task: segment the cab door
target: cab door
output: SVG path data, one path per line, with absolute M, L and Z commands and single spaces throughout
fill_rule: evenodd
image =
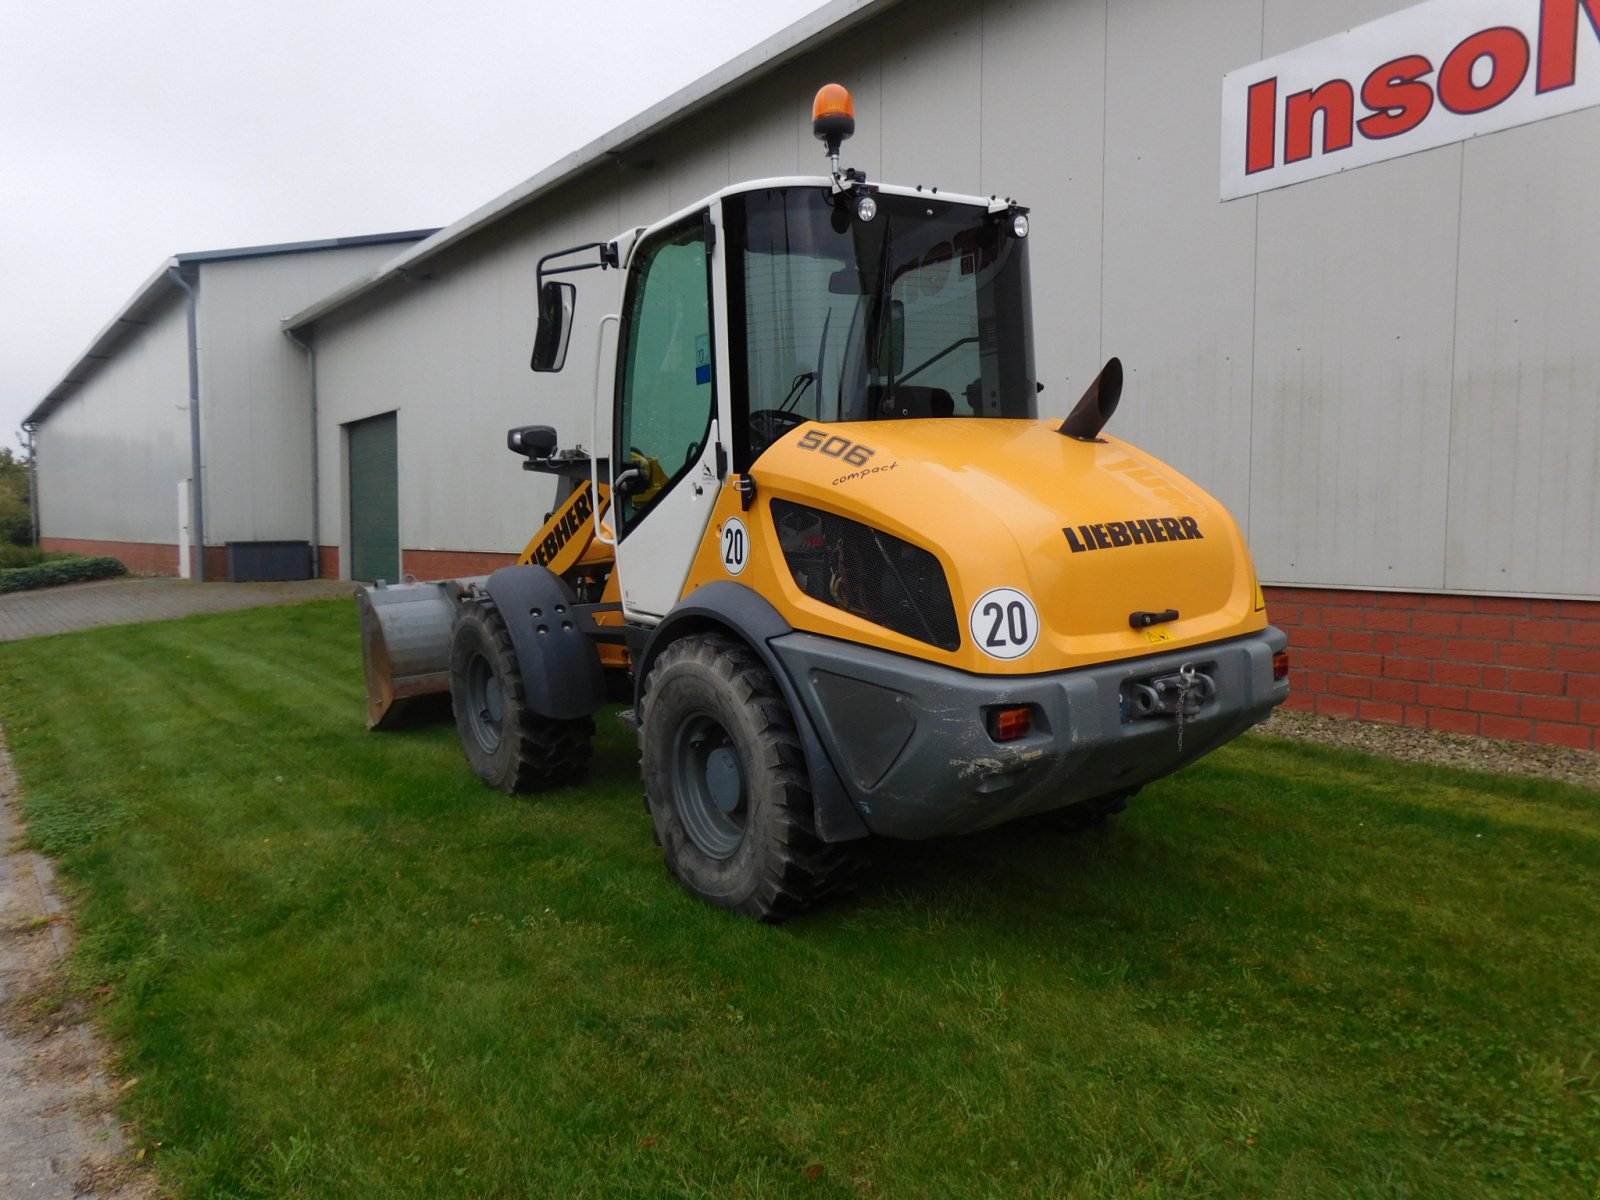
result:
M 613 510 L 617 538 L 616 561 L 624 612 L 630 619 L 652 621 L 665 615 L 679 598 L 716 501 L 728 460 L 719 439 L 727 421 L 719 421 L 718 348 L 714 299 L 714 231 L 710 212 L 704 210 L 649 236 L 632 255 L 623 308 L 612 454 Z

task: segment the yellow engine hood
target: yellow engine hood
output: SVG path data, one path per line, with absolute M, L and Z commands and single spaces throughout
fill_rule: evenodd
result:
M 951 652 L 873 626 L 801 593 L 786 580 L 773 531 L 767 557 L 780 559 L 775 575 L 795 627 L 845 636 L 985 673 L 1037 673 L 1183 647 L 1259 630 L 1267 623 L 1247 548 L 1234 520 L 1218 501 L 1170 467 L 1115 437 L 1088 444 L 1055 433 L 1056 421 L 940 419 L 800 426 L 763 453 L 751 471 L 762 500 L 785 499 L 850 518 L 933 552 L 944 566 L 962 640 Z M 1140 629 L 1131 624 L 1135 614 L 1171 611 L 1179 617 Z M 1037 613 L 1037 629 L 1028 629 L 1028 605 Z

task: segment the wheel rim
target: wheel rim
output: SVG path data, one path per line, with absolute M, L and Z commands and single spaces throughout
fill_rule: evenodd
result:
M 694 714 L 680 724 L 674 741 L 672 767 L 674 795 L 685 830 L 698 848 L 712 858 L 725 859 L 736 853 L 744 838 L 748 808 L 748 789 L 739 752 L 722 724 L 706 713 Z
M 485 656 L 478 654 L 473 657 L 467 672 L 467 706 L 469 723 L 475 738 L 486 751 L 496 750 L 501 742 L 503 727 L 503 701 L 498 679 L 492 665 Z

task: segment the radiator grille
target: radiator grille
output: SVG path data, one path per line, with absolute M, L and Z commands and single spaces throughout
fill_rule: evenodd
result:
M 934 554 L 862 523 L 789 501 L 772 500 L 771 508 L 785 558 L 797 586 L 812 598 L 913 639 L 953 652 L 960 647 L 959 628 L 944 571 Z

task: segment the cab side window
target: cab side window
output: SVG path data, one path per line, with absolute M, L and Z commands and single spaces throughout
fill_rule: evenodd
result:
M 640 251 L 629 269 L 633 277 L 623 335 L 626 339 L 614 463 L 617 476 L 633 467 L 641 473 L 630 494 L 615 497 L 620 533 L 625 534 L 700 459 L 716 407 L 711 326 L 710 281 L 704 219 L 697 216 Z

